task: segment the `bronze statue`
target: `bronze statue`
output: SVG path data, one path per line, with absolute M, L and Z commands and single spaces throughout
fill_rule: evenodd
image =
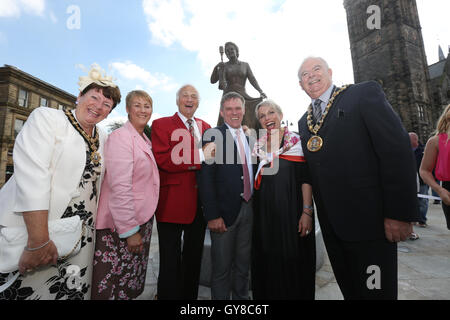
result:
M 223 47 L 220 46 L 219 51 L 221 55 L 222 61 L 215 66 L 211 76 L 211 83 L 213 84 L 219 81 L 219 89 L 223 90 L 223 94 L 233 91 L 238 93 L 244 97 L 245 101 L 245 114 L 243 124 L 247 125 L 250 128 L 256 129 L 258 125 L 258 122 L 255 116 L 255 108 L 257 104 L 267 97 L 260 87 L 255 77 L 254 76 L 248 63 L 238 60 L 239 52 L 237 45 L 232 42 L 227 42 L 225 45 L 225 53 L 229 61 L 225 63 L 223 61 Z M 247 79 L 260 94 L 260 98 L 252 98 L 246 93 L 245 84 Z M 219 116 L 218 125 L 223 124 L 223 119 Z

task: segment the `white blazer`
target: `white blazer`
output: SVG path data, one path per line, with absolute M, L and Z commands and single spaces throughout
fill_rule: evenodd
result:
M 55 220 L 61 218 L 71 199 L 79 195 L 77 190 L 86 162 L 86 147 L 84 139 L 72 126 L 63 111 L 40 106 L 32 112 L 16 139 L 13 153 L 14 167 L 15 172 L 0 191 L 0 226 L 25 226 L 21 212 L 40 210 L 49 210 L 48 220 Z M 97 184 L 98 196 L 100 193 L 101 181 L 104 175 L 103 148 L 107 135 L 98 127 L 100 145 L 98 150 L 102 157 L 101 175 Z

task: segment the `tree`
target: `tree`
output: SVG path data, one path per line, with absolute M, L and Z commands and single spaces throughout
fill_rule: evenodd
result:
M 124 124 L 124 122 L 120 121 L 115 121 L 107 125 L 109 133 L 123 126 Z M 151 126 L 150 126 L 147 124 L 144 129 L 144 133 L 151 141 Z
M 144 129 L 144 133 L 151 141 L 151 126 L 150 126 L 147 124 Z
M 119 120 L 118 120 L 116 121 L 115 121 L 107 125 L 109 133 L 110 133 L 115 130 L 123 126 L 124 124 L 125 123 Z

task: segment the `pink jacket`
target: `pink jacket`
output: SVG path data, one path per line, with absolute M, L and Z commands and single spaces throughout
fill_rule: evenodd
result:
M 105 147 L 105 154 L 106 171 L 104 180 L 102 184 L 96 223 L 96 229 L 110 229 L 117 232 L 122 238 L 134 234 L 139 226 L 149 221 L 156 209 L 159 196 L 160 182 L 158 170 L 152 150 L 152 144 L 147 137 L 143 138 L 128 120 L 124 126 L 114 131 L 109 135 Z

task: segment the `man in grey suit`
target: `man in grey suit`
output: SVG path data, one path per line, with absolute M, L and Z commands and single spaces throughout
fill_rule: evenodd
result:
M 253 175 L 254 169 L 251 158 L 251 148 L 242 128 L 242 121 L 245 113 L 244 98 L 237 93 L 231 92 L 224 95 L 221 101 L 220 113 L 225 122 L 222 126 L 207 130 L 203 137 L 203 142 L 215 141 L 216 147 L 215 162 L 211 164 L 203 163 L 198 178 L 200 195 L 202 200 L 204 215 L 211 233 L 211 249 L 212 271 L 211 293 L 212 299 L 221 300 L 235 299 L 240 300 L 249 299 L 249 276 L 251 241 L 251 234 L 253 215 L 251 196 L 253 191 Z

